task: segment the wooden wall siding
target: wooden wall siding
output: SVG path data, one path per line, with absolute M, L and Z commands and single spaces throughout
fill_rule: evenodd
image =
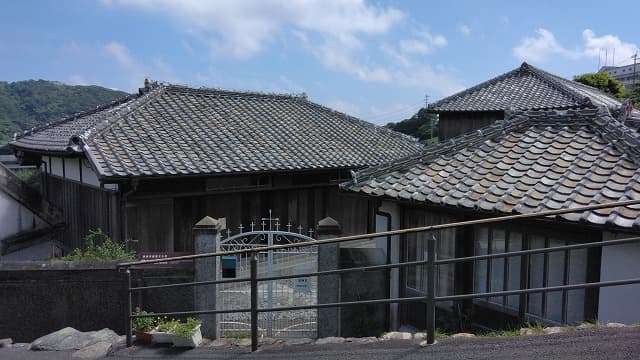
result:
M 504 111 L 499 111 L 497 112 L 469 112 L 465 113 L 461 112 L 443 113 L 439 114 L 439 127 L 438 132 L 440 141 L 447 140 L 459 135 L 470 132 L 491 124 L 496 121 L 504 118 Z
M 117 199 L 115 194 L 110 192 L 83 185 L 77 182 L 67 181 L 54 176 L 47 176 L 48 192 L 47 197 L 50 202 L 62 209 L 66 227 L 60 240 L 67 247 L 74 249 L 82 246 L 84 237 L 88 234 L 89 230 L 100 228 L 114 239 L 118 239 L 117 223 L 113 221 L 113 212 L 117 210 Z
M 135 249 L 139 252 L 171 251 L 174 247 L 174 241 L 173 218 L 174 208 L 172 199 L 160 199 L 156 200 L 143 200 L 135 202 L 128 202 L 126 207 L 127 217 L 127 239 L 134 240 Z
M 173 251 L 193 252 L 192 226 L 204 216 L 210 216 L 216 218 L 226 217 L 228 227 L 234 234 L 238 232 L 238 225 L 243 224 L 246 232 L 252 220 L 259 230 L 260 217 L 267 217 L 270 208 L 274 216 L 280 219 L 282 230 L 289 220 L 296 227 L 300 224 L 305 232 L 310 228 L 315 230 L 315 226 L 319 220 L 327 216 L 331 216 L 340 222 L 343 227 L 343 234 L 356 234 L 368 232 L 368 214 L 369 200 L 362 197 L 348 196 L 342 193 L 335 186 L 303 189 L 275 190 L 246 193 L 225 194 L 204 196 L 182 197 L 173 199 Z M 145 240 L 145 235 L 136 234 L 141 242 L 153 240 Z M 127 221 L 136 221 L 134 217 L 130 217 Z

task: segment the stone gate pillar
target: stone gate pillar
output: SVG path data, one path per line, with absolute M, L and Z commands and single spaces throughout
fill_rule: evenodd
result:
M 319 338 L 335 336 L 340 336 L 340 308 L 330 308 L 318 309 L 318 328 L 317 333 Z M 327 275 L 318 277 L 318 291 L 317 300 L 318 304 L 339 302 L 340 296 L 340 275 Z M 318 246 L 318 271 L 335 270 L 339 268 L 339 243 L 333 243 Z M 341 228 L 339 223 L 330 217 L 326 217 L 317 223 L 316 233 L 319 240 L 337 237 L 341 235 Z
M 206 216 L 197 222 L 193 228 L 194 248 L 196 254 L 216 252 L 219 250 L 220 233 L 226 228 L 226 218 L 216 219 Z M 212 310 L 216 309 L 216 284 L 204 285 L 194 287 L 194 306 L 196 311 L 201 310 Z M 195 259 L 194 264 L 194 281 L 207 281 L 216 280 L 219 261 L 216 257 Z M 202 335 L 207 338 L 213 339 L 217 339 L 217 315 L 213 314 L 198 315 L 203 322 L 201 327 Z

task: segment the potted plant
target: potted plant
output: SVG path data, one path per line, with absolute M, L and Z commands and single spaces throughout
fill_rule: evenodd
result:
M 168 320 L 165 318 L 163 319 L 158 319 L 158 326 L 150 333 L 153 337 L 153 341 L 157 343 L 173 343 L 173 332 L 175 328 L 179 323 L 179 320 L 174 319 Z
M 156 324 L 156 318 L 149 316 L 145 317 L 137 317 L 132 319 L 132 325 L 137 339 L 146 342 L 152 342 L 153 338 L 149 331 L 155 328 Z M 137 306 L 133 314 L 136 315 L 150 315 L 153 313 L 148 313 L 142 310 Z
M 202 336 L 200 328 L 202 323 L 201 320 L 190 317 L 186 321 L 185 323 L 179 322 L 175 327 L 173 331 L 173 345 L 177 347 L 197 347 L 202 341 Z

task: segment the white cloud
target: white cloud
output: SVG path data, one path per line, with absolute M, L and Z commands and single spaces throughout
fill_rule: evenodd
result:
M 553 33 L 545 29 L 541 28 L 536 31 L 538 37 L 530 37 L 524 38 L 520 44 L 514 48 L 514 55 L 523 60 L 538 62 L 544 62 L 549 56 L 556 55 L 560 55 L 572 59 L 579 58 L 580 54 L 566 49 L 558 43 Z
M 522 60 L 538 62 L 543 62 L 553 56 L 559 56 L 571 60 L 576 60 L 584 58 L 596 58 L 606 50 L 611 51 L 615 49 L 616 53 L 617 63 L 619 64 L 629 59 L 631 55 L 638 51 L 638 45 L 622 42 L 619 37 L 614 35 L 605 35 L 598 37 L 592 30 L 588 29 L 584 30 L 582 34 L 583 46 L 572 50 L 561 45 L 556 39 L 554 35 L 551 31 L 541 28 L 536 31 L 538 37 L 528 37 L 523 39 L 519 45 L 514 48 L 514 55 Z
M 463 24 L 457 27 L 457 31 L 466 37 L 472 36 L 471 35 L 471 28 L 467 25 Z
M 440 89 L 461 88 L 460 82 L 438 73 L 424 61 L 423 56 L 447 45 L 447 40 L 444 36 L 424 31 L 415 33 L 413 37 L 403 39 L 394 45 L 379 45 L 393 28 L 399 25 L 408 16 L 394 7 L 372 4 L 364 0 L 309 0 L 305 1 L 271 0 L 200 1 L 196 0 L 101 0 L 107 7 L 132 9 L 166 17 L 185 33 L 205 43 L 209 48 L 213 59 L 246 59 L 256 56 L 280 39 L 294 43 L 309 52 L 326 68 L 352 76 L 362 81 L 381 83 L 397 83 L 402 86 L 418 87 L 439 93 L 449 91 Z M 370 51 L 380 51 L 388 57 L 378 60 Z M 422 58 L 414 62 L 413 56 Z
M 225 1 L 173 0 L 102 0 L 106 6 L 133 8 L 152 13 L 159 13 L 171 19 L 186 32 L 204 36 L 209 39 L 215 57 L 248 58 L 262 51 L 283 29 L 292 28 L 302 33 L 311 31 L 329 37 L 354 36 L 358 34 L 380 34 L 386 32 L 406 16 L 400 11 L 391 7 L 368 6 L 363 0 L 313 0 L 305 1 L 271 0 L 256 1 L 246 0 Z
M 325 106 L 350 115 L 359 117 L 361 110 L 360 106 L 356 104 L 340 99 L 333 99 L 335 100 L 330 100 L 326 102 Z
M 584 55 L 590 57 L 597 57 L 606 50 L 613 56 L 612 50 L 615 49 L 615 57 L 617 65 L 623 65 L 631 62 L 631 56 L 640 50 L 637 45 L 623 42 L 617 36 L 611 35 L 604 35 L 598 38 L 596 35 L 591 29 L 585 29 L 582 34 L 583 40 L 585 44 Z

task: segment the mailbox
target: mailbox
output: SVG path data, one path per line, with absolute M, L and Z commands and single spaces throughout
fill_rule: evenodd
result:
M 222 278 L 236 278 L 237 261 L 237 257 L 234 255 L 228 255 L 226 256 L 222 256 L 221 261 L 222 274 Z

